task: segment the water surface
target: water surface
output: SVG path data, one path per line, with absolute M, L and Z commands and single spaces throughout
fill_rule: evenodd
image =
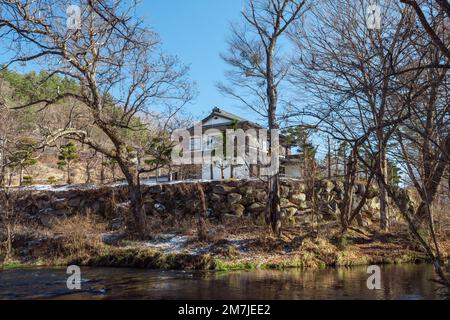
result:
M 366 283 L 368 276 L 366 267 L 329 269 L 314 271 L 309 270 L 267 271 L 263 270 L 230 272 L 201 272 L 161 271 L 137 269 L 102 268 L 82 268 L 82 287 L 80 291 L 69 291 L 66 286 L 67 275 L 65 269 L 57 268 L 22 269 L 0 271 L 0 299 L 189 299 L 216 299 L 220 300 L 239 299 L 255 299 L 259 300 L 272 299 L 318 299 L 322 300 L 341 299 L 443 299 L 443 293 L 439 285 L 431 281 L 434 276 L 432 265 L 391 265 L 381 267 L 381 290 L 368 290 Z

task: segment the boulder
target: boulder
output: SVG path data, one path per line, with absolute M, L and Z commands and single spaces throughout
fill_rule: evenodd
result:
M 300 205 L 302 203 L 306 202 L 306 195 L 303 193 L 299 193 L 297 194 L 293 194 L 290 199 L 294 204 Z
M 227 199 L 228 197 L 228 205 L 232 205 L 231 206 L 239 203 L 242 199 L 242 195 L 241 195 L 237 193 L 229 193 Z
M 257 203 L 254 203 L 247 208 L 250 212 L 257 212 L 264 211 L 266 207 L 267 206 L 263 203 L 255 202 Z
M 211 203 L 220 202 L 222 201 L 222 199 L 221 195 L 214 193 L 212 193 L 210 197 L 210 201 Z
M 282 198 L 280 201 L 280 207 L 284 209 L 285 208 L 291 208 L 289 207 L 297 208 L 297 205 L 291 202 L 287 199 L 286 198 Z
M 113 230 L 119 230 L 124 228 L 125 226 L 125 219 L 123 217 L 119 217 L 111 220 L 110 225 L 110 229 Z
M 305 193 L 306 189 L 306 185 L 303 183 L 296 183 L 293 188 L 292 192 L 295 194 L 296 193 Z
M 55 215 L 54 215 L 50 213 L 39 214 L 39 220 L 40 222 L 44 227 L 51 228 L 58 220 Z
M 228 214 L 223 214 L 221 217 L 223 223 L 226 224 L 231 223 L 235 223 L 239 221 L 240 219 L 240 217 L 236 215 Z
M 324 180 L 322 185 L 326 192 L 329 193 L 335 188 L 335 187 L 334 183 L 330 180 Z
M 152 185 L 148 192 L 151 194 L 159 194 L 163 191 L 162 186 L 163 185 L 154 185 L 153 187 Z
M 282 209 L 282 211 L 286 217 L 292 217 L 296 215 L 298 211 L 297 208 L 293 207 L 290 207 Z
M 235 190 L 235 189 L 236 188 L 225 185 L 217 185 L 213 187 L 213 193 L 224 195 L 231 193 Z
M 81 198 L 77 197 L 73 197 L 75 198 L 71 198 L 68 202 L 68 206 L 75 208 L 79 207 L 80 206 Z
M 166 211 L 166 207 L 162 204 L 161 203 L 157 203 L 154 205 L 154 209 L 155 208 L 157 212 L 162 213 L 164 213 Z
M 108 245 L 113 245 L 117 244 L 120 240 L 124 239 L 127 236 L 123 233 L 119 232 L 110 232 L 102 235 L 102 242 Z
M 267 199 L 268 197 L 266 192 L 262 190 L 260 190 L 256 192 L 255 196 L 256 200 L 260 202 L 264 202 L 268 200 Z
M 281 186 L 280 189 L 280 196 L 283 198 L 287 198 L 289 195 L 289 191 L 290 193 L 289 187 L 285 186 Z
M 236 204 L 232 205 L 231 209 L 234 215 L 239 216 L 239 217 L 244 215 L 245 207 L 243 205 L 239 204 Z

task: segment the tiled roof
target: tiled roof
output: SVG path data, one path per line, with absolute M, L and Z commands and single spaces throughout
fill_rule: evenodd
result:
M 212 118 L 216 116 L 225 118 L 230 120 L 234 120 L 240 122 L 245 122 L 253 126 L 257 127 L 262 128 L 259 124 L 255 123 L 243 118 L 231 113 L 225 111 L 217 107 L 213 108 L 212 113 L 202 120 L 202 122 L 205 122 Z

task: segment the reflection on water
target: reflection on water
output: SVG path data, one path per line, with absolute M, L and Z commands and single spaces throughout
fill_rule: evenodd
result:
M 336 299 L 442 299 L 442 293 L 438 285 L 430 280 L 434 277 L 433 268 L 428 265 L 381 266 L 382 290 L 369 290 L 366 285 L 368 275 L 365 267 L 330 269 L 315 271 L 292 270 L 286 271 L 273 271 L 205 272 L 161 271 L 133 269 L 82 268 L 82 291 L 71 291 L 66 288 L 67 276 L 64 269 L 34 269 L 8 270 L 0 272 L 0 299 L 25 299 L 33 298 L 56 299 L 220 299 L 319 299 L 323 300 Z

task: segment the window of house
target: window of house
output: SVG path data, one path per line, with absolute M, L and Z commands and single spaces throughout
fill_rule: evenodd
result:
M 205 145 L 204 150 L 211 150 L 216 148 L 217 147 L 220 140 L 218 139 L 221 139 L 217 136 L 210 135 L 212 136 L 206 136 L 205 141 Z
M 201 151 L 202 149 L 201 139 L 197 137 L 191 137 L 191 151 Z

